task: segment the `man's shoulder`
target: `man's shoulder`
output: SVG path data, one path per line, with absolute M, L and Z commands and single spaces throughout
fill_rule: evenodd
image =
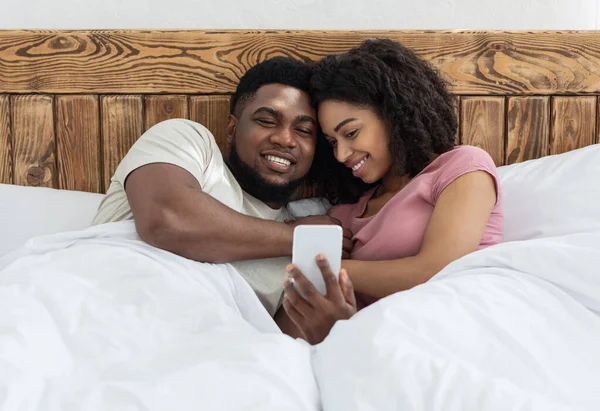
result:
M 180 118 L 165 120 L 152 126 L 137 140 L 128 154 L 130 157 L 156 161 L 163 159 L 167 162 L 178 160 L 186 162 L 186 170 L 193 164 L 197 165 L 204 169 L 214 162 L 220 163 L 222 159 L 222 153 L 211 131 L 200 123 L 190 120 Z
M 201 124 L 191 120 L 178 118 L 165 120 L 156 124 L 151 127 L 143 134 L 142 138 L 147 138 L 151 139 L 156 138 L 164 138 L 173 139 L 177 137 L 190 138 L 196 140 L 199 138 L 207 141 L 212 144 L 216 144 L 214 136 L 208 128 Z

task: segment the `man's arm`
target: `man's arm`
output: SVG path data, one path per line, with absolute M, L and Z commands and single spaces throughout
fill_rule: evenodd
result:
M 138 233 L 143 240 L 154 246 L 197 261 L 215 263 L 251 259 L 278 257 L 291 255 L 293 235 L 293 227 L 284 223 L 246 216 L 224 205 L 207 194 L 203 192 L 197 180 L 187 171 L 177 166 L 164 163 L 154 163 L 140 167 L 129 174 L 126 183 L 126 192 Z

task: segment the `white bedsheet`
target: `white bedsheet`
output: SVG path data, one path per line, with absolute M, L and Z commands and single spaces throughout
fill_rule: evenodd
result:
M 0 259 L 0 407 L 1 411 L 62 410 L 314 410 L 319 408 L 319 395 L 310 364 L 311 347 L 281 334 L 248 285 L 229 265 L 200 264 L 148 246 L 139 239 L 131 221 L 94 227 L 81 232 L 54 235 L 33 240 L 24 248 Z
M 359 313 L 349 321 L 339 322 L 313 355 L 313 363 L 325 410 L 421 410 L 465 411 L 512 410 L 599 410 L 600 403 L 600 233 L 587 233 L 568 236 L 502 244 L 473 254 L 453 263 L 426 284 L 382 300 Z

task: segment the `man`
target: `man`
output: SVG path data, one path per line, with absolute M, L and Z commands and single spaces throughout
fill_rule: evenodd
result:
M 281 304 L 285 268 L 292 250 L 293 227 L 299 223 L 324 224 L 339 223 L 325 216 L 310 217 L 287 224 L 283 221 L 290 218 L 285 206 L 296 189 L 309 173 L 317 144 L 317 120 L 308 94 L 310 67 L 290 58 L 273 58 L 253 67 L 242 77 L 231 102 L 231 109 L 226 130 L 230 146 L 225 161 L 212 134 L 200 124 L 180 119 L 162 122 L 149 129 L 133 146 L 118 167 L 94 220 L 94 224 L 133 219 L 139 236 L 149 244 L 200 262 L 221 263 L 231 262 L 254 290 L 269 313 L 274 316 Z

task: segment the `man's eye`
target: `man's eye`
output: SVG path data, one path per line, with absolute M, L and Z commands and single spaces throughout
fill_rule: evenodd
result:
M 267 119 L 257 119 L 257 123 L 258 122 L 263 125 L 268 126 L 274 126 L 275 124 L 275 122 L 271 120 Z
M 303 134 L 312 135 L 312 130 L 304 128 L 298 128 L 297 131 Z

